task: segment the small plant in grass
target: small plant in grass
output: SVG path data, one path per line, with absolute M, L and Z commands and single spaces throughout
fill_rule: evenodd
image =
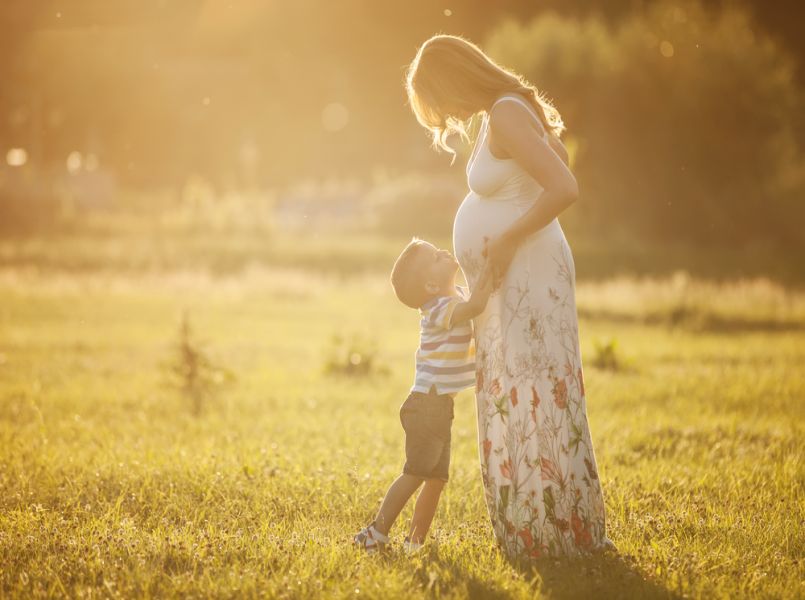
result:
M 324 366 L 325 373 L 332 375 L 344 375 L 354 377 L 362 377 L 377 374 L 384 375 L 388 373 L 388 367 L 378 362 L 378 354 L 376 341 L 360 334 L 353 334 L 346 336 L 336 333 L 331 339 L 331 343 L 326 356 Z
M 200 415 L 206 406 L 220 388 L 234 381 L 234 374 L 227 368 L 217 364 L 212 360 L 202 345 L 195 337 L 191 328 L 189 317 L 186 311 L 182 314 L 177 340 L 173 347 L 173 356 L 165 366 L 172 385 L 177 388 L 189 403 L 190 409 L 194 416 Z
M 599 368 L 609 370 L 616 371 L 621 370 L 624 366 L 624 361 L 619 355 L 617 348 L 617 341 L 614 337 L 604 341 L 596 340 L 594 343 L 595 354 L 592 360 L 593 365 Z

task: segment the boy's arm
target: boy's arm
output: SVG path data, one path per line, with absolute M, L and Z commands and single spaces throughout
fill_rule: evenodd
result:
M 485 308 L 489 297 L 493 288 L 493 280 L 490 269 L 486 265 L 473 292 L 469 300 L 457 304 L 454 309 L 450 321 L 450 327 L 473 318 L 482 312 Z

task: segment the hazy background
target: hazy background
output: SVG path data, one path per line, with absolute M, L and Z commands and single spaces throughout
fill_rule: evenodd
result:
M 459 158 L 451 168 L 448 155 L 433 152 L 406 104 L 402 83 L 405 67 L 422 41 L 437 31 L 469 36 L 501 63 L 520 72 L 554 99 L 569 128 L 565 137 L 582 190 L 582 200 L 561 219 L 581 260 L 580 276 L 683 269 L 709 276 L 767 275 L 799 282 L 805 247 L 805 131 L 803 10 L 798 2 L 727 1 L 549 0 L 372 2 L 365 0 L 271 2 L 254 0 L 8 1 L 0 6 L 0 229 L 3 264 L 124 267 L 120 255 L 140 244 L 149 248 L 148 266 L 211 265 L 232 270 L 249 261 L 282 262 L 292 254 L 264 249 L 267 238 L 295 247 L 310 234 L 336 241 L 346 230 L 365 239 L 406 237 L 417 234 L 449 239 L 453 213 L 466 191 L 463 169 L 469 148 L 458 140 Z M 390 252 L 375 251 L 376 264 L 361 251 L 358 266 L 386 267 Z M 119 246 L 76 249 L 77 236 Z
M 1 0 L 0 22 L 0 597 L 513 598 L 805 598 L 805 467 L 805 100 L 804 10 L 793 2 L 709 2 L 598 0 L 399 1 Z M 419 44 L 437 31 L 463 34 L 553 96 L 569 127 L 565 137 L 582 198 L 560 217 L 575 256 L 577 303 L 588 415 L 607 506 L 607 528 L 619 554 L 525 572 L 508 565 L 496 550 L 481 482 L 473 390 L 464 390 L 456 401 L 450 480 L 421 560 L 397 554 L 412 507 L 402 514 L 388 561 L 354 553 L 349 536 L 369 522 L 404 459 L 398 409 L 411 383 L 419 316 L 395 298 L 387 275 L 402 246 L 416 234 L 449 247 L 454 211 L 467 192 L 464 170 L 470 145 L 456 139 L 457 160 L 435 152 L 406 105 L 402 77 Z

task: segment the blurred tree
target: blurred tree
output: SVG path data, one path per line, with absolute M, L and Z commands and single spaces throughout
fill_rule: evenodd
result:
M 500 61 L 522 70 L 556 97 L 577 140 L 580 175 L 606 208 L 597 212 L 603 223 L 618 205 L 642 227 L 649 223 L 673 236 L 683 228 L 692 239 L 711 239 L 717 228 L 733 240 L 772 231 L 777 219 L 790 231 L 801 178 L 800 151 L 805 135 L 796 65 L 752 20 L 774 27 L 786 44 L 802 53 L 804 38 L 798 34 L 800 7 L 792 1 L 704 0 L 702 6 L 664 0 L 500 0 L 493 8 L 484 0 L 377 2 L 362 0 L 273 2 L 209 0 L 76 0 L 72 2 L 7 0 L 0 5 L 0 137 L 0 160 L 10 147 L 25 147 L 43 182 L 64 173 L 70 152 L 90 153 L 124 186 L 181 186 L 189 176 L 201 176 L 218 188 L 281 185 L 303 177 L 331 177 L 369 173 L 379 166 L 444 173 L 448 159 L 429 150 L 427 136 L 410 115 L 401 86 L 405 68 L 419 43 L 435 32 L 459 33 L 479 41 L 492 31 L 489 48 Z M 334 106 L 340 118 L 335 123 L 326 116 Z M 542 17 L 528 26 L 515 26 L 536 15 Z M 0 200 L 12 192 L 0 185 Z M 759 208 L 776 207 L 770 217 Z M 696 218 L 686 209 L 699 206 Z
M 650 236 L 703 243 L 781 242 L 787 246 L 801 246 L 805 187 L 805 159 L 793 129 L 803 109 L 802 97 L 794 82 L 794 62 L 769 38 L 753 30 L 749 15 L 739 7 L 711 13 L 695 2 L 660 2 L 612 27 L 593 17 L 582 21 L 556 16 L 540 17 L 525 25 L 509 20 L 488 38 L 487 48 L 496 59 L 519 70 L 554 97 L 569 126 L 568 135 L 578 143 L 577 170 L 584 190 L 585 210 L 591 218 L 587 224 Z
M 0 135 L 6 140 L 29 137 L 32 118 L 41 120 L 44 156 L 34 158 L 62 168 L 68 152 L 96 145 L 103 165 L 113 168 L 124 183 L 179 185 L 190 172 L 199 172 L 221 185 L 238 182 L 243 144 L 251 144 L 259 154 L 258 177 L 263 183 L 282 183 L 303 175 L 331 175 L 399 163 L 418 168 L 442 168 L 443 161 L 428 150 L 423 132 L 410 117 L 401 88 L 404 68 L 420 42 L 436 31 L 460 33 L 478 40 L 509 14 L 520 20 L 552 9 L 567 17 L 599 16 L 610 24 L 655 3 L 650 1 L 614 0 L 603 3 L 590 0 L 501 0 L 492 11 L 485 0 L 461 0 L 437 5 L 429 0 L 394 3 L 346 0 L 334 3 L 311 0 L 278 3 L 212 0 L 125 0 L 113 3 L 96 0 L 78 0 L 74 2 L 8 0 L 0 6 L 0 74 L 6 84 L 0 94 Z M 333 131 L 322 125 L 322 110 L 333 102 L 346 108 L 347 124 Z M 755 0 L 757 15 L 765 18 L 775 11 Z

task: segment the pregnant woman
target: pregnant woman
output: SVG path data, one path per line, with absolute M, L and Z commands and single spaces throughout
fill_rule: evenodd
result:
M 564 126 L 558 111 L 521 77 L 497 65 L 475 45 L 459 37 L 438 35 L 423 44 L 408 70 L 407 93 L 417 120 L 433 134 L 434 145 L 455 154 L 445 141 L 450 133 L 465 134 L 465 124 L 473 115 L 483 114 L 483 122 L 466 168 L 470 191 L 459 208 L 454 225 L 454 249 L 470 286 L 474 287 L 485 260 L 489 260 L 497 287 L 484 312 L 475 319 L 479 452 L 487 505 L 498 544 L 511 559 L 526 561 L 544 556 L 572 556 L 613 546 L 606 536 L 604 502 L 587 419 L 575 300 L 575 270 L 571 251 L 556 216 L 577 199 L 577 182 L 567 166 L 567 154 L 559 138 Z

